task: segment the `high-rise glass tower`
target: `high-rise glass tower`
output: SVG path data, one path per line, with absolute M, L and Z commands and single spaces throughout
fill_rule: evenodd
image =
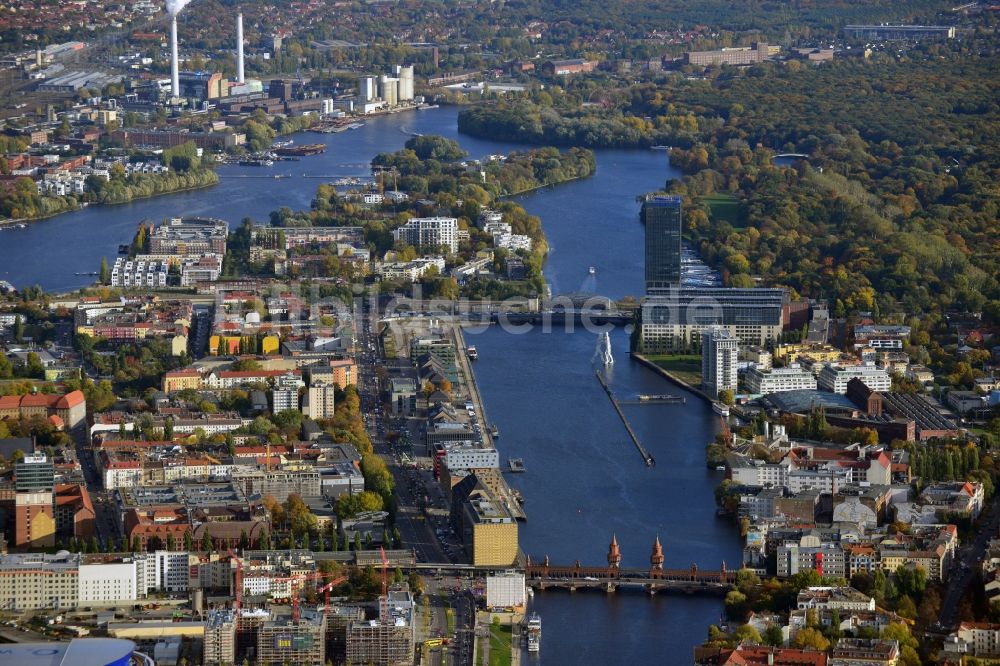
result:
M 645 199 L 640 213 L 645 226 L 645 281 L 647 294 L 661 293 L 672 287 L 680 287 L 681 280 L 682 198 L 677 196 L 656 196 Z

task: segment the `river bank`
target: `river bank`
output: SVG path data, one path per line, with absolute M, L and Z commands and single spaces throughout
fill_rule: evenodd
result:
M 715 401 L 700 389 L 668 371 L 639 353 L 633 351 L 630 356 L 646 367 L 703 400 L 710 405 Z
M 21 224 L 32 224 L 89 208 L 97 208 L 121 206 L 132 204 L 145 200 L 159 197 L 204 189 L 215 186 L 219 184 L 219 178 L 216 174 L 215 181 L 202 184 L 188 186 L 132 197 L 125 201 L 101 202 L 78 202 L 76 206 L 45 215 L 15 219 L 9 218 L 0 218 L 0 229 Z

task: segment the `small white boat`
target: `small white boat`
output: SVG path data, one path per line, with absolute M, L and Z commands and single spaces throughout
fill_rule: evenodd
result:
M 588 273 L 591 275 L 595 275 L 596 273 L 596 269 L 594 266 L 590 266 L 588 269 Z

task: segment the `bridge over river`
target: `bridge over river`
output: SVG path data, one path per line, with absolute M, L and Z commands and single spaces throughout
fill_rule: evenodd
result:
M 653 543 L 649 569 L 621 568 L 621 552 L 614 536 L 608 550 L 607 566 L 583 566 L 578 560 L 572 565 L 552 565 L 547 557 L 540 563 L 533 563 L 529 556 L 525 569 L 526 582 L 529 586 L 541 589 L 559 588 L 574 591 L 581 589 L 598 589 L 613 593 L 621 588 L 640 588 L 652 594 L 662 591 L 682 592 L 687 594 L 724 595 L 735 585 L 737 572 L 727 570 L 724 560 L 719 570 L 702 570 L 696 564 L 687 569 L 665 569 L 662 547 L 658 537 Z

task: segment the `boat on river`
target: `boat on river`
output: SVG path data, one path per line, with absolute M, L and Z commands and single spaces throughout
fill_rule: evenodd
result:
M 527 647 L 529 652 L 540 652 L 541 622 L 540 616 L 536 613 L 532 613 L 527 622 L 526 632 L 527 640 Z
M 730 413 L 729 407 L 721 402 L 717 401 L 712 401 L 712 407 L 713 411 L 717 414 L 724 417 L 728 417 Z

